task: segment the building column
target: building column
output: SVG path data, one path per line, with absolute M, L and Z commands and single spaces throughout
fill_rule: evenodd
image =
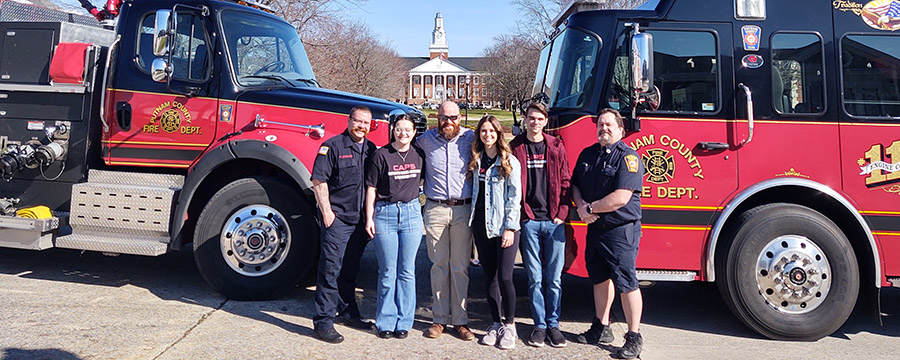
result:
M 429 73 L 429 75 L 431 78 L 432 82 L 430 85 L 429 94 L 427 98 L 429 102 L 432 102 L 434 98 L 434 90 L 435 82 L 434 75 L 433 73 Z

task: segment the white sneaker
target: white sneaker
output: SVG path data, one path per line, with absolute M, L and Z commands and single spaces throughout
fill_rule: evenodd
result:
M 515 347 L 515 343 L 517 335 L 515 324 L 504 324 L 499 331 L 499 339 L 498 348 L 506 350 L 512 349 Z
M 498 338 L 499 332 L 502 328 L 502 325 L 499 323 L 493 323 L 486 331 L 486 333 L 479 342 L 480 344 L 490 346 L 494 346 L 496 343 Z

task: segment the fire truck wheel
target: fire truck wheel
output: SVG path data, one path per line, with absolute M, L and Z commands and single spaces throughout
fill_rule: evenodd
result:
M 724 262 L 720 267 L 719 288 L 725 301 L 740 320 L 755 331 L 772 339 L 795 340 L 817 340 L 834 332 L 847 320 L 855 305 L 859 289 L 859 270 L 853 249 L 846 237 L 837 225 L 817 211 L 797 204 L 777 203 L 757 207 L 742 214 L 733 234 L 733 240 Z
M 273 178 L 263 177 L 254 177 L 237 180 L 223 187 L 208 202 L 198 219 L 194 239 L 194 258 L 201 275 L 217 291 L 229 299 L 248 300 L 276 299 L 289 291 L 314 268 L 318 242 L 316 220 L 306 200 L 297 187 Z

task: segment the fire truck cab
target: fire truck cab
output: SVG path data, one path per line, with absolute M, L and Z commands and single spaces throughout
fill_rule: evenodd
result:
M 373 123 L 368 137 L 380 146 L 388 143 L 391 121 L 401 113 L 410 117 L 424 130 L 424 114 L 408 106 L 375 98 L 323 89 L 318 85 L 296 28 L 249 1 L 234 2 L 197 0 L 125 1 L 116 4 L 117 21 L 109 21 L 110 8 L 94 12 L 115 30 L 102 29 L 95 19 L 51 11 L 10 1 L 0 3 L 0 149 L 0 247 L 40 250 L 53 247 L 153 256 L 191 246 L 201 275 L 220 293 L 233 299 L 267 299 L 283 295 L 315 269 L 319 238 L 310 174 L 313 161 L 323 141 L 346 130 L 350 108 L 362 104 L 372 109 Z
M 613 108 L 625 115 L 627 132 L 623 140 L 640 154 L 646 170 L 642 192 L 643 230 L 637 262 L 639 278 L 652 281 L 716 281 L 726 303 L 744 324 L 772 339 L 818 339 L 837 331 L 858 303 L 876 307 L 880 287 L 900 285 L 900 35 L 900 1 L 651 0 L 634 10 L 597 10 L 602 1 L 572 1 L 556 20 L 556 30 L 542 51 L 534 87 L 535 98 L 547 101 L 551 109 L 549 131 L 565 140 L 571 167 L 582 149 L 598 141 L 595 120 L 600 109 Z M 570 274 L 585 275 L 582 252 L 586 227 L 573 212 L 569 223 L 572 237 Z

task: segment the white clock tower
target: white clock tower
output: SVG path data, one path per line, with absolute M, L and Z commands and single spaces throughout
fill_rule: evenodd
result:
M 435 19 L 435 26 L 432 35 L 432 42 L 429 47 L 430 57 L 431 60 L 444 54 L 445 57 L 449 56 L 448 53 L 449 48 L 447 43 L 445 31 L 443 25 L 443 19 L 441 13 L 437 12 Z

